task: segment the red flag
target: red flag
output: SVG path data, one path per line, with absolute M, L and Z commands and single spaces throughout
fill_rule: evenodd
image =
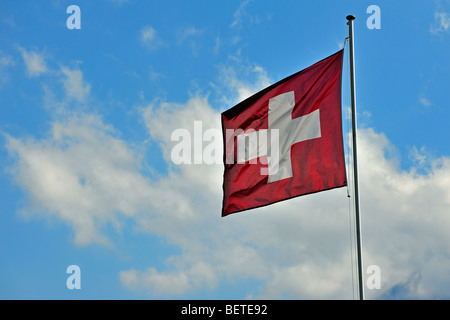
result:
M 270 204 L 291 198 L 347 185 L 346 180 L 341 121 L 341 81 L 343 49 L 336 53 L 276 83 L 252 96 L 230 109 L 222 113 L 222 126 L 224 141 L 224 175 L 223 190 L 224 194 L 222 216 L 237 212 Z

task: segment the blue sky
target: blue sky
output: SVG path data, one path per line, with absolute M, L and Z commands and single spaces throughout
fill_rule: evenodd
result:
M 7 299 L 349 299 L 355 298 L 352 271 L 351 211 L 346 187 L 300 198 L 220 219 L 223 165 L 175 165 L 171 160 L 171 133 L 179 127 L 192 131 L 194 121 L 202 121 L 203 129 L 220 129 L 220 113 L 259 90 L 342 49 L 347 34 L 346 15 L 355 14 L 355 37 L 359 152 L 364 264 L 380 266 L 382 288 L 365 291 L 368 299 L 429 299 L 450 298 L 450 245 L 449 226 L 450 186 L 449 103 L 450 1 L 151 1 L 121 0 L 74 1 L 2 1 L 0 5 L 0 192 L 0 298 Z M 81 269 L 81 289 L 68 290 L 66 267 L 76 264 Z M 81 29 L 68 29 L 66 8 L 75 3 L 81 10 Z M 372 15 L 366 11 L 371 4 L 380 7 L 381 29 L 369 29 L 366 22 Z M 348 84 L 345 63 L 343 85 L 343 123 L 347 131 L 346 109 Z

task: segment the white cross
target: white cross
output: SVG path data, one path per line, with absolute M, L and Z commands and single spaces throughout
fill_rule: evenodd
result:
M 268 124 L 268 130 L 264 129 L 238 135 L 238 163 L 242 163 L 248 161 L 255 163 L 256 158 L 271 154 L 268 160 L 268 169 L 261 170 L 261 174 L 268 174 L 268 183 L 292 177 L 293 176 L 291 160 L 291 148 L 293 144 L 304 141 L 321 137 L 320 120 L 319 108 L 307 115 L 292 119 L 292 112 L 295 105 L 295 98 L 294 91 L 290 91 L 279 95 L 269 99 Z M 267 136 L 269 133 L 271 143 L 267 146 Z M 246 138 L 248 138 L 249 144 L 245 143 Z

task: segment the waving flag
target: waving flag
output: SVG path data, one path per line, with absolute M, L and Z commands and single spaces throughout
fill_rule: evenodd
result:
M 294 197 L 339 187 L 346 186 L 346 180 L 341 121 L 341 81 L 343 49 L 327 58 L 278 82 L 248 98 L 232 108 L 222 113 L 222 126 L 224 141 L 224 162 L 223 201 L 222 216 L 241 211 L 267 205 Z

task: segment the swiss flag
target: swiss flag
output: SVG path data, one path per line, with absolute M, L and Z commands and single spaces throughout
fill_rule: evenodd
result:
M 224 141 L 224 171 L 222 216 L 241 211 L 263 206 L 291 198 L 347 185 L 344 158 L 341 119 L 341 82 L 343 49 L 336 53 L 276 83 L 252 96 L 230 109 L 222 113 L 222 126 Z

